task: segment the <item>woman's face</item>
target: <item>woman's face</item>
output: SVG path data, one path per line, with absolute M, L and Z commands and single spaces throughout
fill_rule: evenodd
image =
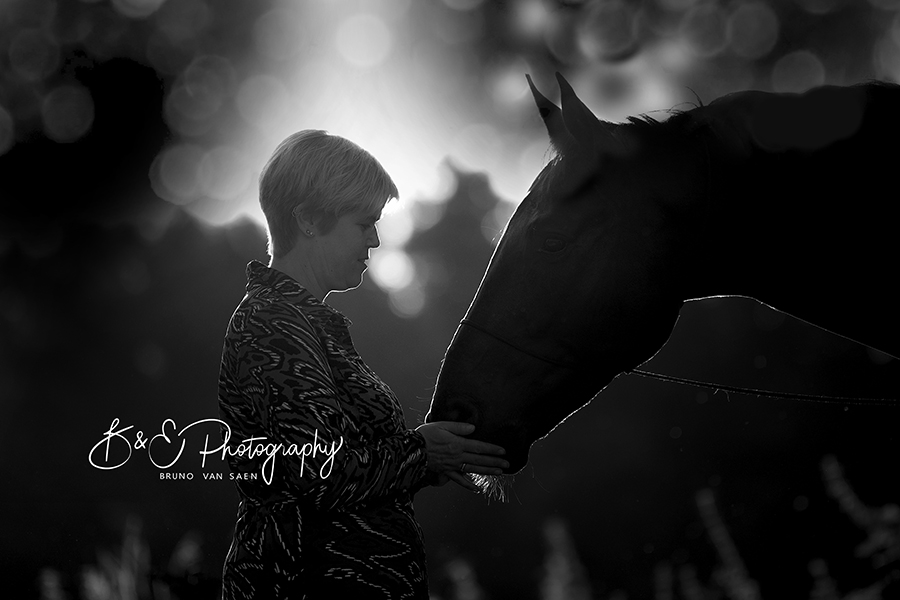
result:
M 319 233 L 317 237 L 319 252 L 319 272 L 317 276 L 325 292 L 347 290 L 359 286 L 362 281 L 362 276 L 367 267 L 366 262 L 369 257 L 369 250 L 380 245 L 376 224 L 380 217 L 380 212 L 376 214 L 365 212 L 352 212 L 339 217 L 333 228 L 325 234 Z

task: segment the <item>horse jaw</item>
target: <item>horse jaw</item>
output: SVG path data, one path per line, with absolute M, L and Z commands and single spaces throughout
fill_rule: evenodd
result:
M 471 328 L 460 327 L 450 345 L 442 365 L 426 422 L 451 421 L 475 424 L 475 430 L 469 437 L 501 446 L 507 451 L 505 457 L 510 464 L 505 474 L 515 474 L 527 465 L 531 445 L 547 435 L 569 416 L 585 405 L 617 375 L 618 371 L 590 367 L 576 371 L 544 362 L 537 357 L 526 355 Z
M 473 356 L 469 354 L 471 346 L 464 338 L 462 346 L 454 341 L 443 362 L 429 411 L 424 418 L 426 423 L 445 421 L 469 423 L 475 426 L 474 432 L 466 437 L 502 446 L 506 452 L 504 457 L 511 466 L 503 472 L 514 475 L 527 464 L 529 451 L 533 440 L 528 440 L 527 428 L 521 419 L 502 420 L 497 418 L 497 412 L 490 407 L 489 403 L 497 388 L 502 386 L 489 375 L 485 378 L 480 376 L 480 362 L 477 358 L 478 352 Z M 458 383 L 464 381 L 468 383 L 462 388 Z M 495 375 L 499 372 L 495 369 L 491 369 Z

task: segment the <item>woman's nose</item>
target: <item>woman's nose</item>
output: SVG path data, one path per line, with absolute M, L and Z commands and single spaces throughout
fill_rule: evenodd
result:
M 380 239 L 378 233 L 377 228 L 373 226 L 368 240 L 368 246 L 371 248 L 376 248 L 380 246 Z

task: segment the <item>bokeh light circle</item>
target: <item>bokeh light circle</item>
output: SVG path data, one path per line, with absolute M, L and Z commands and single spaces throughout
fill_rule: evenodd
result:
M 764 2 L 753 1 L 740 4 L 729 17 L 728 28 L 731 49 L 737 55 L 747 59 L 759 59 L 771 51 L 778 39 L 779 33 L 779 19 L 770 6 Z
M 190 45 L 191 41 L 202 35 L 204 31 L 213 22 L 213 9 L 203 0 L 174 0 L 166 4 L 154 17 L 154 21 L 160 34 L 170 42 L 176 45 Z
M 711 3 L 698 6 L 689 11 L 682 20 L 680 26 L 680 34 L 690 50 L 694 55 L 704 58 L 711 58 L 721 53 L 728 46 L 727 27 L 727 16 L 721 7 Z
M 384 290 L 398 290 L 408 287 L 415 279 L 415 270 L 413 262 L 405 252 L 395 249 L 382 248 L 373 252 L 369 262 L 369 270 L 375 283 Z
M 791 92 L 800 93 L 825 83 L 826 75 L 825 67 L 819 58 L 809 50 L 800 50 L 788 54 L 780 58 L 774 66 L 772 76 L 772 89 L 776 92 Z
M 872 63 L 877 77 L 894 81 L 900 81 L 900 44 L 896 43 L 890 36 L 886 35 L 877 43 L 873 49 Z
M 38 81 L 47 77 L 57 68 L 60 58 L 59 46 L 45 31 L 38 29 L 26 29 L 16 33 L 9 43 L 8 52 L 9 65 L 14 72 L 27 81 Z
M 161 7 L 165 0 L 111 0 L 111 3 L 117 12 L 124 16 L 131 18 L 140 19 L 148 17 L 154 13 Z
M 195 199 L 202 191 L 201 184 L 198 176 L 201 164 L 206 155 L 203 149 L 198 145 L 185 143 L 173 146 L 165 150 L 157 156 L 151 168 L 151 184 L 158 197 L 177 205 L 186 205 Z
M 637 46 L 637 13 L 631 5 L 619 0 L 594 3 L 579 25 L 577 32 L 577 43 L 582 52 L 588 59 L 599 60 L 614 60 L 629 54 Z
M 503 110 L 520 104 L 522 100 L 531 98 L 524 74 L 529 73 L 529 65 L 521 58 L 499 68 L 490 76 L 490 93 L 495 103 Z
M 87 89 L 79 85 L 63 85 L 55 89 L 44 98 L 41 107 L 41 112 L 45 135 L 56 142 L 67 143 L 76 141 L 88 132 L 94 122 L 94 104 L 91 96 Z
M 511 19 L 514 30 L 523 37 L 535 39 L 540 38 L 555 23 L 555 15 L 542 0 L 521 0 L 513 5 Z
M 213 126 L 213 119 L 223 105 L 235 86 L 236 75 L 228 60 L 218 56 L 206 55 L 194 59 L 179 78 L 175 86 L 166 99 L 165 108 L 167 120 L 174 129 L 183 135 L 192 136 L 200 135 L 208 131 Z
M 842 0 L 795 0 L 802 8 L 811 14 L 818 15 L 823 15 L 832 12 Z
M 411 212 L 407 210 L 390 210 L 391 204 L 386 209 L 384 214 L 378 224 L 377 229 L 382 245 L 387 248 L 396 248 L 404 245 L 412 236 L 415 230 L 415 223 Z
M 389 305 L 392 312 L 398 316 L 405 318 L 414 318 L 424 309 L 426 301 L 425 295 L 420 287 L 414 285 L 403 289 L 389 292 Z
M 219 200 L 231 200 L 239 196 L 249 188 L 252 182 L 251 172 L 245 154 L 233 146 L 219 146 L 206 153 L 199 163 L 197 177 L 204 195 Z

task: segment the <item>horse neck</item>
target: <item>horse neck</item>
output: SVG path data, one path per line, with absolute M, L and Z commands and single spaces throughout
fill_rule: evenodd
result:
M 900 298 L 890 274 L 898 252 L 896 219 L 893 215 L 896 203 L 883 191 L 885 175 L 895 171 L 899 160 L 890 138 L 899 131 L 898 118 L 869 106 L 855 135 L 819 148 L 802 150 L 764 149 L 757 144 L 749 109 L 731 110 L 725 104 L 704 142 L 710 162 L 709 196 L 705 199 L 701 253 L 697 258 L 693 289 L 686 294 L 686 299 L 722 295 L 749 296 L 805 321 L 896 356 L 900 356 Z M 775 95 L 757 95 L 750 99 L 756 103 L 772 101 Z

